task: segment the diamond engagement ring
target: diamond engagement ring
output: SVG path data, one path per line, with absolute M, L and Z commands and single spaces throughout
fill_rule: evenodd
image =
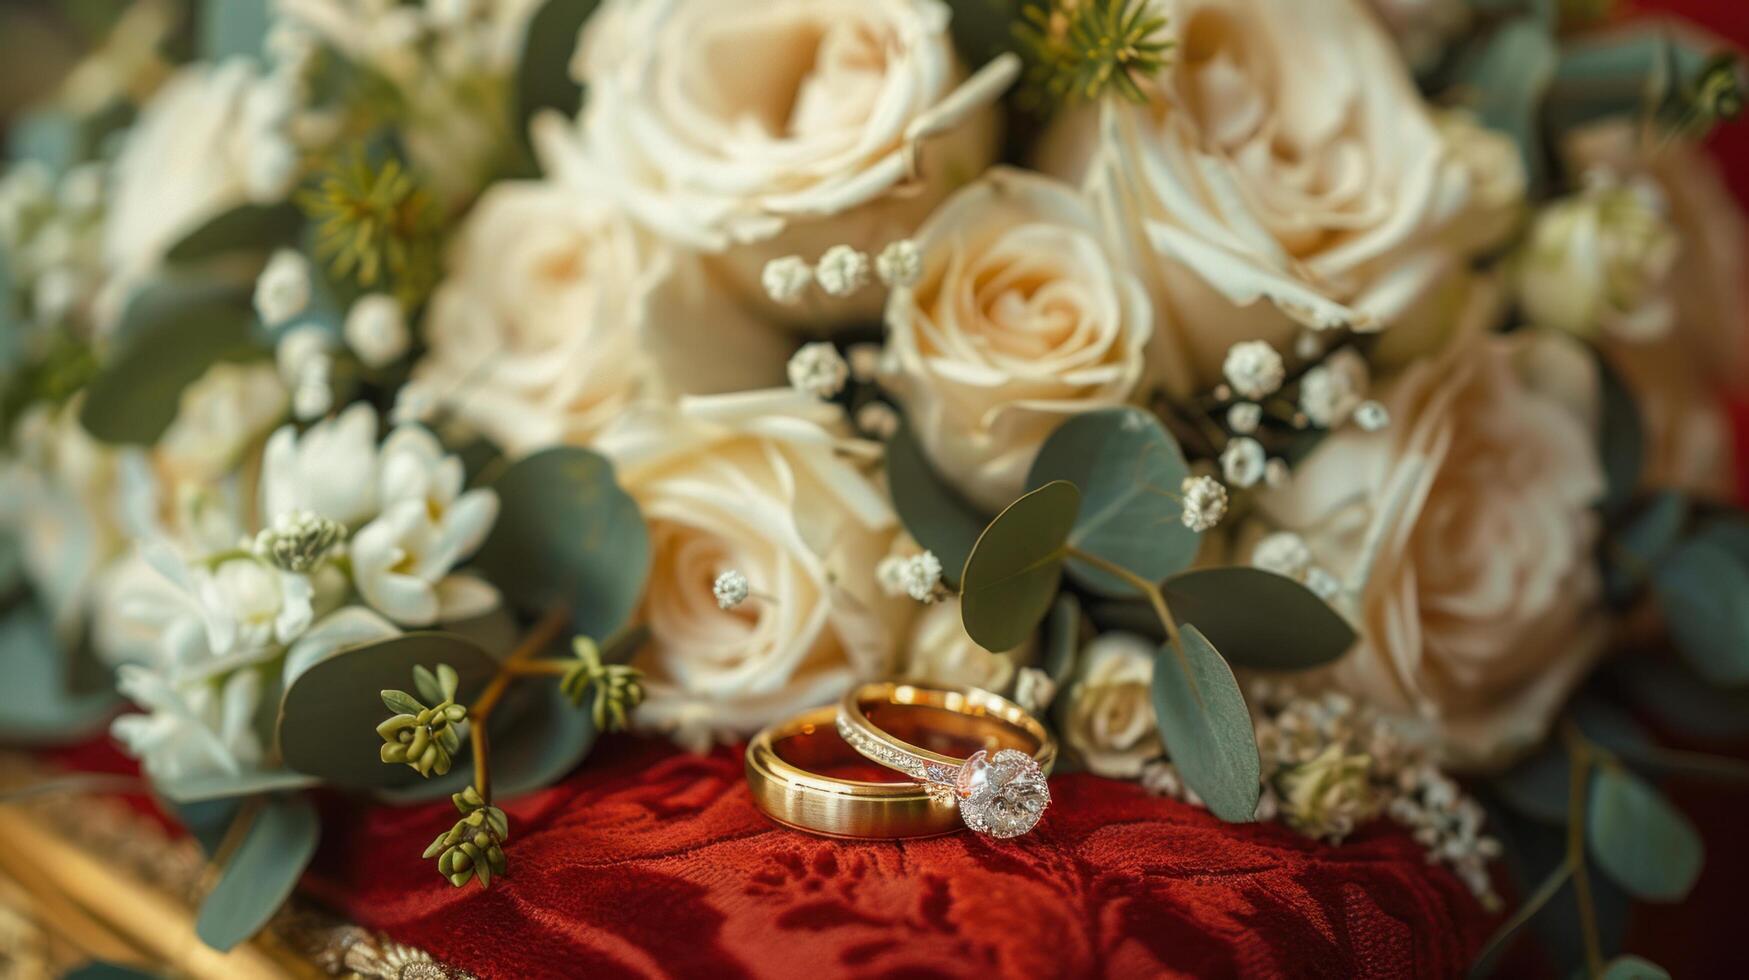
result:
M 917 685 L 887 682 L 862 685 L 848 692 L 838 708 L 837 729 L 844 741 L 864 757 L 917 779 L 938 799 L 955 803 L 965 824 L 975 831 L 999 838 L 1016 837 L 1033 829 L 1051 799 L 1045 775 L 1056 759 L 1056 743 L 1046 728 L 1028 712 L 1004 698 L 978 688 Z M 899 738 L 897 730 L 915 741 Z

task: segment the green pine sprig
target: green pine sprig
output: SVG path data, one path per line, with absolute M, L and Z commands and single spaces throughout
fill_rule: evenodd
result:
M 388 288 L 407 309 L 419 306 L 441 275 L 441 215 L 431 196 L 397 158 L 390 156 L 377 163 L 360 147 L 335 158 L 322 170 L 314 188 L 298 195 L 298 204 L 316 224 L 315 254 L 329 261 L 333 274 L 366 289 Z
M 1145 103 L 1149 97 L 1142 84 L 1166 68 L 1174 41 L 1162 35 L 1168 19 L 1151 11 L 1147 0 L 1026 0 L 1014 30 L 1029 64 L 1028 75 L 1031 86 L 1053 103 L 1098 99 L 1112 90 L 1135 102 Z

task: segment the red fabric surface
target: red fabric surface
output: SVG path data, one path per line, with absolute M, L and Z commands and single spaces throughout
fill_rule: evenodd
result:
M 489 889 L 450 887 L 418 852 L 455 818 L 449 806 L 330 811 L 328 839 L 303 889 L 353 918 L 488 978 L 585 976 L 768 977 L 904 976 L 981 977 L 1383 977 L 1460 975 L 1492 925 L 1456 878 L 1427 864 L 1417 845 L 1385 824 L 1368 829 L 1340 848 L 1320 847 L 1278 826 L 1226 826 L 1197 809 L 1155 797 L 1130 784 L 1076 774 L 1053 779 L 1054 805 L 1032 836 L 1004 843 L 965 833 L 923 841 L 856 843 L 820 839 L 771 824 L 752 805 L 736 752 L 692 756 L 646 740 L 614 739 L 601 746 L 585 768 L 558 786 L 511 803 L 510 877 Z

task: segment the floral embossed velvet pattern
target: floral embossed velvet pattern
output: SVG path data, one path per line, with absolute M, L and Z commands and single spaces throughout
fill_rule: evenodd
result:
M 1033 835 L 1012 843 L 965 834 L 905 843 L 848 843 L 810 837 L 769 824 L 749 802 L 738 752 L 686 755 L 650 742 L 617 738 L 600 746 L 587 768 L 553 788 L 507 804 L 518 856 L 510 879 L 488 891 L 451 888 L 400 844 L 430 838 L 454 818 L 446 805 L 364 811 L 343 834 L 332 810 L 323 853 L 303 887 L 351 918 L 485 977 L 992 976 L 1396 977 L 1460 975 L 1493 924 L 1460 883 L 1443 869 L 1428 866 L 1417 844 L 1381 823 L 1338 849 L 1316 845 L 1279 826 L 1224 826 L 1200 810 L 1145 794 L 1138 786 L 1077 774 L 1052 780 L 1053 805 Z

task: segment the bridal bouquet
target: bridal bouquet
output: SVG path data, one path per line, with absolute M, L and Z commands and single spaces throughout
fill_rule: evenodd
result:
M 1744 221 L 1697 142 L 1742 110 L 1742 73 L 1720 42 L 1671 24 L 1622 18 L 1599 0 L 140 0 L 43 106 L 15 122 L 0 194 L 2 737 L 43 743 L 111 731 L 169 802 L 236 810 L 200 935 L 227 948 L 265 923 L 314 853 L 318 824 L 304 787 L 339 787 L 398 802 L 453 798 L 461 819 L 423 852 L 452 883 L 515 887 L 515 830 L 494 801 L 551 784 L 584 762 L 598 732 L 631 727 L 703 752 L 883 676 L 980 686 L 1050 719 L 1075 766 L 1194 802 L 1227 821 L 1277 820 L 1333 844 L 1371 818 L 1397 820 L 1487 902 L 1504 841 L 1530 877 L 1495 949 L 1571 883 L 1587 969 L 1605 970 L 1595 892 L 1680 901 L 1699 872 L 1702 842 L 1655 785 L 1670 770 L 1741 777 L 1737 762 L 1660 748 L 1636 718 L 1711 735 L 1742 730 L 1749 671 L 1749 519 L 1734 507 L 1724 392 L 1747 377 Z

